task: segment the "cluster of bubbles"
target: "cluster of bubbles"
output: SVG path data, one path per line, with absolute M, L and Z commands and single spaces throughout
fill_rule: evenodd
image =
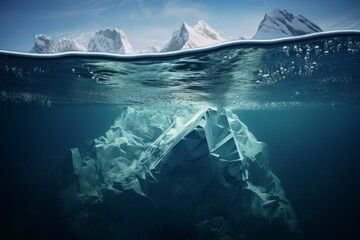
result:
M 45 95 L 26 92 L 14 92 L 0 91 L 0 103 L 13 104 L 33 104 L 42 107 L 50 108 L 52 106 L 53 102 L 49 97 Z
M 12 74 L 14 77 L 22 79 L 24 78 L 24 74 L 25 75 L 22 67 L 14 66 L 16 65 L 11 65 L 10 63 L 6 62 L 0 64 L 0 71 Z
M 29 67 L 21 66 L 11 61 L 0 61 L 0 71 L 2 75 L 2 83 L 13 88 L 22 88 L 25 84 L 29 82 L 33 83 L 41 75 L 50 72 L 50 70 L 39 67 Z M 19 89 L 19 92 L 14 92 L 8 91 L 6 86 L 6 88 L 0 91 L 0 103 L 11 104 L 31 104 L 43 107 L 49 108 L 53 105 L 53 101 L 47 96 L 43 94 L 31 92 L 30 90 Z
M 39 67 L 36 66 L 27 68 L 22 66 L 5 61 L 1 62 L 0 63 L 0 71 L 7 74 L 10 74 L 12 78 L 26 80 L 30 80 L 35 78 L 43 74 L 48 73 L 52 70 Z
M 314 42 L 314 44 L 309 43 L 307 44 L 296 44 L 283 46 L 280 54 L 276 55 L 282 62 L 276 62 L 275 65 L 270 64 L 258 70 L 258 77 L 256 82 L 260 84 L 274 84 L 289 77 L 311 77 L 321 66 L 321 62 L 328 57 L 335 57 L 335 55 L 340 53 L 355 54 L 360 51 L 360 42 L 351 38 L 344 39 L 338 38 L 334 38 L 329 40 L 321 40 Z
M 82 66 L 72 68 L 71 71 L 71 73 L 76 75 L 77 77 L 81 78 L 81 77 L 85 78 L 89 78 L 96 81 L 97 83 L 101 79 L 89 66 L 81 65 Z

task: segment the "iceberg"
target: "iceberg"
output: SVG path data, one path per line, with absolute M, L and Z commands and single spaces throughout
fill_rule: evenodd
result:
M 49 54 L 52 54 L 57 52 L 54 43 L 51 38 L 52 37 L 42 34 L 37 34 L 35 37 L 35 43 L 34 47 L 30 50 L 30 53 Z
M 88 151 L 82 151 L 77 148 L 71 149 L 68 157 L 65 161 L 63 183 L 59 196 L 63 219 L 79 239 L 279 239 L 302 239 L 302 234 L 298 227 L 294 210 L 287 198 L 279 180 L 269 168 L 267 145 L 257 140 L 244 123 L 230 110 L 208 108 L 204 109 L 182 108 L 173 108 L 157 110 L 128 107 L 103 136 L 95 140 Z
M 160 52 L 167 52 L 174 51 L 191 48 L 195 48 L 207 46 L 227 41 L 227 40 L 221 33 L 216 31 L 211 27 L 203 20 L 199 20 L 195 26 L 191 27 L 185 22 L 181 25 L 180 29 L 174 31 L 172 36 L 168 43 L 164 47 Z
M 87 50 L 86 48 L 74 39 L 64 38 L 63 38 L 58 41 L 58 52 L 64 52 L 73 51 L 86 52 Z
M 135 52 L 134 48 L 133 48 L 128 39 L 123 31 L 115 28 L 109 28 L 101 30 L 100 30 L 96 32 L 92 38 L 90 38 L 88 46 L 87 51 L 92 52 L 105 52 L 109 53 L 128 54 L 134 54 Z
M 284 9 L 275 9 L 270 13 L 266 13 L 263 19 L 258 28 L 257 32 L 252 39 L 271 39 L 287 37 L 303 35 L 309 34 L 311 33 L 322 32 L 321 28 L 313 22 L 301 15 L 295 16 L 291 13 Z
M 84 33 L 74 38 L 62 38 L 58 40 L 57 49 L 51 37 L 41 34 L 37 34 L 35 37 L 35 46 L 29 51 L 32 53 L 48 54 L 51 53 L 75 51 L 82 52 L 101 52 L 123 54 L 135 54 L 136 52 L 129 41 L 125 34 L 122 30 L 115 28 L 107 28 L 96 31 L 93 36 L 89 37 L 89 33 Z M 158 47 L 152 47 L 147 51 L 159 51 Z M 87 48 L 82 44 L 87 43 Z

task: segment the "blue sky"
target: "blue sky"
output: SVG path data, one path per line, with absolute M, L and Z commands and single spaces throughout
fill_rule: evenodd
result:
M 281 8 L 286 9 L 296 15 L 301 14 L 313 21 L 325 30 L 344 29 L 360 29 L 360 0 L 328 0 L 324 1 L 310 0 L 297 1 L 293 0 L 235 0 L 231 1 L 221 0 L 202 0 L 198 1 L 182 0 L 95 0 L 9 0 L 0 2 L 0 49 L 16 51 L 29 51 L 34 43 L 34 34 L 41 33 L 49 35 L 56 39 L 62 37 L 82 36 L 106 27 L 114 27 L 124 30 L 130 41 L 136 49 L 142 49 L 152 45 L 162 46 L 170 39 L 172 32 L 180 26 L 184 20 L 191 25 L 195 24 L 199 19 L 204 19 L 215 29 L 222 32 L 226 36 L 233 37 L 246 36 L 250 37 L 255 34 L 258 26 L 263 17 L 265 12 L 270 12 L 275 8 Z

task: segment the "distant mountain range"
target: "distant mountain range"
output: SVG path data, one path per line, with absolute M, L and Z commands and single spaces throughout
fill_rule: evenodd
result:
M 35 35 L 35 44 L 30 52 L 35 53 L 51 53 L 73 51 L 103 52 L 123 54 L 129 54 L 155 52 L 166 52 L 199 47 L 207 46 L 233 40 L 225 37 L 219 32 L 215 30 L 204 21 L 200 19 L 195 26 L 190 26 L 184 22 L 179 29 L 174 31 L 170 40 L 163 48 L 156 46 L 151 46 L 144 50 L 136 51 L 133 47 L 123 31 L 115 28 L 113 29 L 109 28 L 97 31 L 88 41 L 88 46 L 84 46 L 74 39 L 63 38 L 59 40 L 56 48 L 54 43 L 50 37 L 42 34 Z M 303 35 L 316 32 L 320 32 L 323 30 L 314 23 L 301 15 L 295 16 L 286 10 L 280 9 L 276 9 L 270 13 L 266 13 L 258 28 L 257 32 L 252 39 L 272 39 L 293 36 Z

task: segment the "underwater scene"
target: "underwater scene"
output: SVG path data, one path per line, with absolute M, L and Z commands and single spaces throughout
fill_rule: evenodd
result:
M 208 47 L 181 51 L 127 56 L 105 53 L 64 53 L 40 55 L 0 51 L 1 166 L 3 233 L 6 239 L 244 239 L 355 239 L 359 232 L 360 168 L 360 31 L 338 31 L 276 40 L 257 40 L 235 41 Z

